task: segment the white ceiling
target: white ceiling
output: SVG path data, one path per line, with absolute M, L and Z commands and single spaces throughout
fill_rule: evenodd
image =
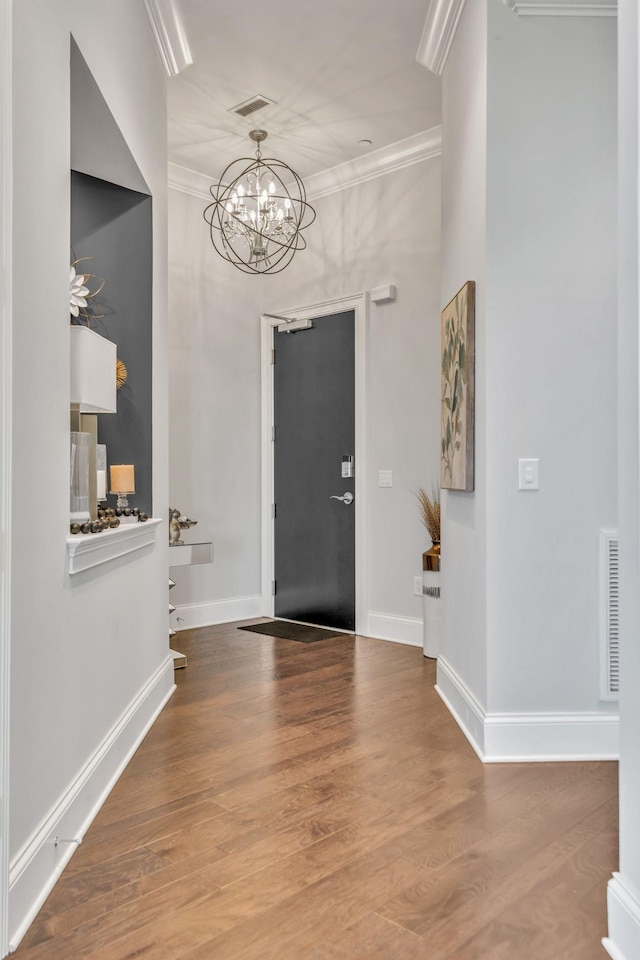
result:
M 415 60 L 430 0 L 323 0 L 320 4 L 307 0 L 248 0 L 225 5 L 206 0 L 181 0 L 180 6 L 194 62 L 168 84 L 169 160 L 213 178 L 233 159 L 254 154 L 248 131 L 259 126 L 270 133 L 263 154 L 280 158 L 305 177 L 353 159 L 440 124 L 440 80 Z M 227 110 L 258 94 L 277 102 L 245 119 Z M 372 139 L 372 146 L 358 146 L 359 139 Z

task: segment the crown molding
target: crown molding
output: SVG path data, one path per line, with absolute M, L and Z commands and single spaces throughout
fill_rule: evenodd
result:
M 304 182 L 308 200 L 315 200 L 440 155 L 441 151 L 441 127 L 437 126 L 363 156 L 305 178 Z M 209 187 L 217 179 L 169 161 L 168 166 L 168 184 L 171 189 L 211 202 Z
M 315 200 L 440 155 L 441 151 L 441 127 L 437 126 L 347 162 L 308 177 L 304 181 L 308 199 Z
M 184 69 L 193 63 L 190 47 L 181 11 L 178 0 L 143 0 L 163 66 L 168 77 L 176 76 Z
M 431 0 L 428 10 L 416 58 L 418 62 L 435 74 L 439 75 L 443 73 L 446 62 L 464 6 L 466 0 Z
M 211 202 L 211 195 L 209 191 L 209 186 L 213 183 L 215 178 L 198 172 L 172 162 L 168 162 L 168 186 L 172 189 Z
M 617 0 L 503 0 L 506 6 L 521 16 L 592 17 L 617 17 Z

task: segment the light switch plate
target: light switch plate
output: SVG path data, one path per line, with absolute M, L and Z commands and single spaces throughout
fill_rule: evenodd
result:
M 519 482 L 518 489 L 522 491 L 535 491 L 539 489 L 539 459 L 518 459 L 518 478 Z
M 379 470 L 379 487 L 392 487 L 392 470 Z

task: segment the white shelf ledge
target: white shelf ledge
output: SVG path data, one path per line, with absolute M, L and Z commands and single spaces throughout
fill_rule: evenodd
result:
M 156 530 L 163 521 L 158 518 L 132 524 L 127 524 L 95 534 L 79 534 L 68 536 L 66 540 L 69 564 L 69 573 L 72 575 L 132 553 L 156 542 Z
M 173 567 L 185 565 L 192 565 L 213 562 L 213 542 L 200 542 L 198 543 L 187 543 L 170 545 L 169 552 L 169 566 Z

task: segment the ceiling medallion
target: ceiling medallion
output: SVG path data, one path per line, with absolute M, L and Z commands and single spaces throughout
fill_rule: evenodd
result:
M 248 136 L 256 143 L 256 159 L 242 158 L 234 161 L 226 167 L 217 185 L 209 188 L 214 201 L 204 210 L 204 217 L 210 228 L 211 242 L 218 253 L 243 272 L 253 274 L 271 274 L 281 272 L 291 261 L 295 253 L 306 248 L 306 242 L 301 232 L 315 220 L 315 211 L 306 200 L 306 192 L 301 178 L 282 161 L 272 158 L 263 158 L 260 145 L 268 137 L 265 130 L 252 130 Z

